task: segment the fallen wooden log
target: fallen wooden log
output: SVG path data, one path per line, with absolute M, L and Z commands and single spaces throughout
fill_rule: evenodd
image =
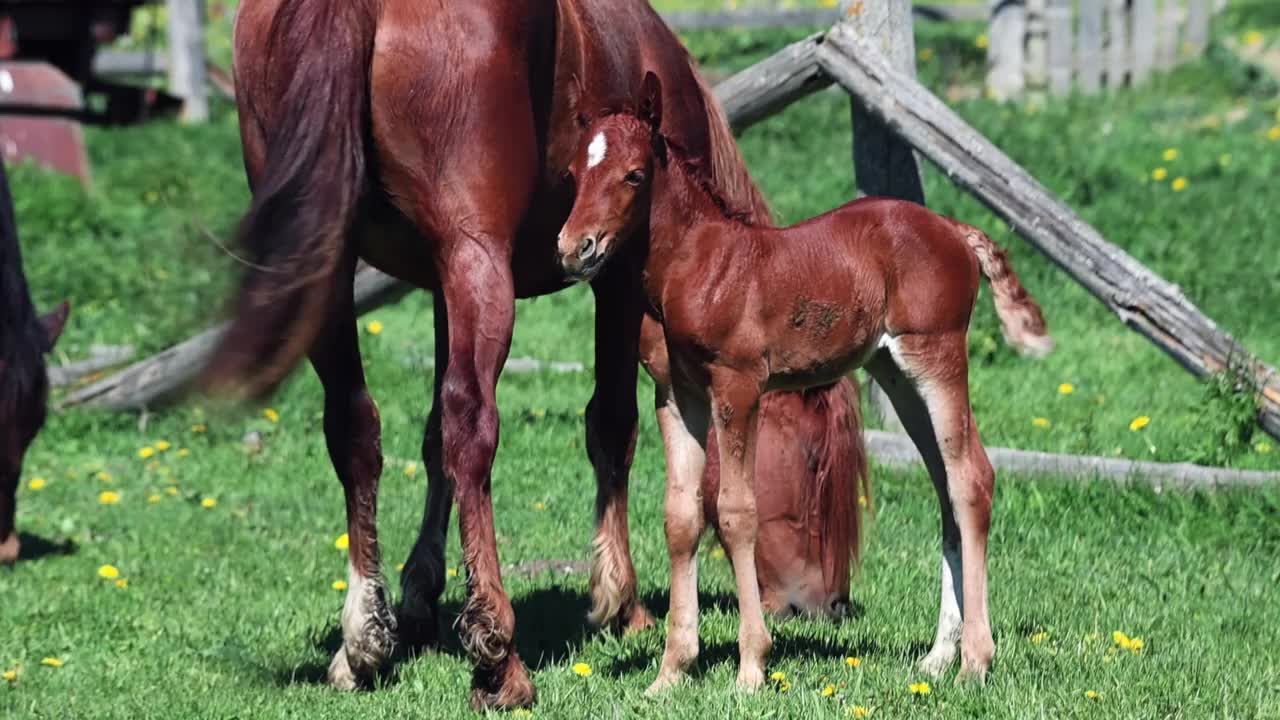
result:
M 988 446 L 987 453 L 997 471 L 1033 476 L 1054 476 L 1070 479 L 1099 479 L 1147 484 L 1157 488 L 1174 487 L 1183 489 L 1237 487 L 1256 487 L 1280 483 L 1280 473 L 1212 467 L 1185 463 L 1165 463 L 1093 456 L 1060 454 Z M 877 463 L 892 467 L 922 467 L 924 463 L 908 435 L 868 430 L 864 434 L 869 455 Z
M 135 349 L 131 346 L 92 346 L 90 350 L 90 357 L 83 360 L 70 362 L 62 365 L 50 365 L 47 369 L 49 385 L 55 388 L 72 384 L 85 377 L 121 364 L 132 358 Z
M 880 50 L 859 39 L 851 28 L 837 24 L 815 51 L 821 67 L 877 117 L 1003 219 L 1018 233 L 1103 302 L 1127 325 L 1141 333 L 1198 377 L 1224 372 L 1238 372 L 1257 389 L 1260 404 L 1259 421 L 1267 432 L 1280 439 L 1280 380 L 1273 369 L 1247 351 L 1190 302 L 1176 286 L 1164 280 L 1119 248 L 1109 243 L 1094 229 L 918 82 L 893 70 Z

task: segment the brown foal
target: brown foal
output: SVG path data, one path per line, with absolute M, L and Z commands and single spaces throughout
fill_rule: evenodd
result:
M 865 198 L 786 229 L 755 226 L 729 212 L 708 177 L 686 152 L 659 131 L 662 109 L 660 80 L 650 72 L 643 80 L 638 111 L 610 113 L 591 121 L 569 168 L 578 186 L 574 207 L 559 237 L 560 262 L 571 277 L 590 280 L 632 235 L 648 242 L 643 284 L 651 309 L 662 323 L 669 355 L 671 385 L 659 388 L 659 417 L 668 467 L 665 520 L 672 575 L 668 637 L 659 675 L 649 690 L 658 691 L 678 681 L 698 655 L 695 547 L 705 519 L 698 483 L 705 464 L 708 428 L 715 427 L 722 478 L 716 500 L 719 529 L 735 568 L 741 618 L 739 686 L 759 687 L 771 641 L 763 616 L 754 555 L 758 524 L 753 482 L 759 402 L 767 390 L 815 387 L 864 366 L 886 390 L 927 466 L 940 501 L 942 521 L 942 596 L 937 638 L 920 666 L 934 675 L 944 671 L 960 651 L 963 676 L 985 677 L 994 653 L 987 607 L 986 556 L 994 478 L 970 408 L 967 377 L 967 333 L 982 274 L 990 281 L 1006 340 L 1027 354 L 1042 355 L 1052 347 L 1040 309 L 1026 293 L 1001 250 L 981 231 L 912 203 L 880 198 Z

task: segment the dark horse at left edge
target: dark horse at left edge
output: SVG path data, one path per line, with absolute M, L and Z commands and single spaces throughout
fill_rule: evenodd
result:
M 52 312 L 42 317 L 37 316 L 24 274 L 7 174 L 0 163 L 0 564 L 12 564 L 20 556 L 20 542 L 15 528 L 16 494 L 26 450 L 44 424 L 47 411 L 48 382 L 44 354 L 51 350 L 63 330 L 70 306 L 65 302 Z
M 329 681 L 344 689 L 366 684 L 390 658 L 397 641 L 431 645 L 439 632 L 447 522 L 456 498 L 467 590 L 457 627 L 474 667 L 471 700 L 477 708 L 524 706 L 533 702 L 536 693 L 514 643 L 515 617 L 500 574 L 489 481 L 500 430 L 495 389 L 512 339 L 515 298 L 547 294 L 567 287 L 554 240 L 572 205 L 575 191 L 566 170 L 582 135 L 581 109 L 608 106 L 635 96 L 644 69 L 661 76 L 668 112 L 663 130 L 704 160 L 735 210 L 764 221 L 770 215 L 736 148 L 727 120 L 678 39 L 644 0 L 479 0 L 427 3 L 416 0 L 245 0 L 239 7 L 234 39 L 236 84 L 244 158 L 253 199 L 239 232 L 250 261 L 233 308 L 231 324 L 202 377 L 204 388 L 219 394 L 258 398 L 270 392 L 306 354 L 324 387 L 324 428 L 329 454 L 344 489 L 350 542 L 348 592 L 342 614 L 343 645 L 329 667 Z M 366 387 L 358 345 L 351 282 L 359 260 L 434 294 L 436 378 L 422 449 L 430 481 L 422 528 L 402 572 L 400 612 L 392 613 L 385 588 L 376 529 L 376 495 L 382 465 L 379 412 Z M 613 264 L 596 285 L 595 390 L 586 412 L 587 450 L 597 478 L 596 525 L 591 582 L 592 622 L 629 630 L 653 624 L 638 598 L 628 536 L 627 487 L 637 431 L 636 385 L 645 310 L 640 278 L 643 257 L 636 255 Z M 812 407 L 846 408 L 845 388 L 829 387 L 830 398 Z M 666 349 L 648 346 L 646 356 L 661 357 Z

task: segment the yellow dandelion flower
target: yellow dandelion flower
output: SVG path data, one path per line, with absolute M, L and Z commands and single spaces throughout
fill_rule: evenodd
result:
M 1032 425 L 1038 428 L 1045 429 L 1051 427 L 1051 421 L 1044 417 L 1037 417 L 1032 419 Z
M 106 471 L 101 471 L 96 474 L 96 479 L 106 483 L 112 482 L 113 478 L 112 474 Z
M 154 443 L 154 447 L 156 451 L 163 452 L 169 450 L 172 444 L 167 441 L 162 440 Z
M 116 580 L 114 584 L 117 588 L 124 589 L 128 587 L 128 580 L 124 578 L 121 578 Z
M 835 686 L 831 684 L 827 684 L 827 685 L 823 687 L 820 693 L 822 697 L 832 697 L 835 693 Z
M 395 567 L 396 571 L 399 572 L 403 572 L 405 565 L 405 563 L 398 563 Z
M 178 457 L 186 457 L 190 455 L 190 450 L 187 448 L 182 448 L 177 451 Z
M 54 668 L 59 668 L 64 666 L 64 661 L 56 657 L 46 657 L 41 660 L 42 665 Z
M 155 494 L 153 493 L 147 497 L 147 502 L 153 504 L 160 502 L 162 500 L 162 496 L 159 494 Z
M 786 680 L 786 674 L 781 671 L 774 671 L 770 676 L 770 680 L 777 682 L 781 682 Z
M 914 683 L 909 685 L 909 691 L 914 695 L 929 695 L 931 692 L 931 688 L 927 682 L 921 682 L 919 683 Z
M 1180 176 L 1173 181 L 1170 188 L 1175 192 L 1179 192 L 1183 191 L 1187 188 L 1189 183 L 1187 178 Z
M 512 717 L 532 717 L 533 713 L 529 710 L 525 708 L 517 708 L 511 712 Z
M 573 673 L 584 678 L 591 676 L 593 671 L 591 667 L 586 663 L 581 662 L 573 664 L 572 669 Z
M 144 446 L 137 451 L 138 457 L 142 459 L 147 459 L 153 457 L 156 451 L 154 447 L 150 446 Z
M 1280 141 L 1280 124 L 1272 127 L 1268 130 L 1267 135 L 1268 140 L 1273 141 Z
M 377 335 L 381 334 L 384 328 L 383 323 L 377 320 L 373 320 L 368 323 L 366 327 L 367 332 L 373 335 Z
M 1163 161 L 1170 162 L 1177 160 L 1180 153 L 1176 148 L 1168 148 L 1163 151 L 1162 155 Z
M 856 668 L 860 666 L 861 662 L 860 658 L 851 656 L 845 658 L 845 662 L 846 666 L 852 668 Z
M 1151 174 L 1152 179 L 1159 182 L 1165 180 L 1168 176 L 1168 172 L 1166 168 L 1162 167 L 1156 167 Z
M 871 712 L 868 708 L 860 705 L 855 705 L 848 709 L 848 714 L 855 718 L 866 718 L 870 716 Z
M 334 547 L 339 550 L 347 550 L 349 547 L 349 533 L 343 533 L 337 537 L 334 542 Z
M 1038 645 L 1042 643 L 1049 638 L 1049 634 L 1044 631 L 1040 631 L 1030 636 L 1030 642 L 1034 644 Z
M 196 433 L 203 433 L 207 431 L 207 426 L 204 424 L 195 424 L 190 427 L 191 432 Z
M 348 585 L 346 581 L 340 580 L 336 580 L 331 583 L 331 588 L 336 591 L 343 591 L 347 589 Z
M 1150 417 L 1143 415 L 1145 416 L 1139 416 L 1133 419 L 1129 425 L 1129 429 L 1136 432 L 1146 427 L 1151 421 Z
M 1233 160 L 1232 154 L 1225 153 L 1219 156 L 1218 161 L 1219 165 L 1223 167 L 1227 167 L 1231 165 Z
M 1258 441 L 1254 447 L 1255 451 L 1261 454 L 1266 454 L 1272 452 L 1272 447 L 1270 443 L 1266 441 Z
M 930 48 L 924 48 L 919 51 L 919 60 L 923 62 L 928 62 L 933 56 L 933 50 Z
M 404 473 L 407 477 L 411 477 L 415 476 L 418 468 L 417 464 L 412 462 L 405 464 Z
M 723 547 L 716 545 L 710 552 L 710 556 L 714 559 L 722 559 L 726 557 Z
M 821 4 L 825 7 L 829 8 L 834 7 L 838 4 L 838 0 L 822 0 Z M 853 8 L 851 5 L 850 9 L 850 13 L 853 14 Z
M 1244 44 L 1251 47 L 1261 45 L 1264 41 L 1264 37 L 1262 33 L 1256 30 L 1250 30 L 1244 33 L 1243 39 Z
M 974 41 L 974 46 L 979 49 L 985 49 L 989 46 L 989 41 L 988 36 L 984 34 L 976 37 Z
M 118 568 L 113 565 L 105 564 L 98 568 L 97 574 L 100 578 L 107 579 L 114 579 L 120 576 Z
M 1140 653 L 1144 647 L 1144 642 L 1142 638 L 1132 638 L 1128 645 L 1128 649 L 1135 654 Z
M 29 488 L 34 491 L 38 491 L 44 489 L 47 485 L 46 479 L 39 477 L 34 477 L 29 482 Z
M 1075 386 L 1070 383 L 1063 383 L 1058 386 L 1058 390 L 1059 394 L 1064 395 L 1068 395 L 1072 394 L 1075 390 Z
M 538 501 L 533 504 L 532 508 L 538 511 L 542 511 L 546 510 L 546 505 L 543 501 Z
M 792 684 L 788 681 L 783 681 L 780 686 L 779 689 L 780 692 L 785 693 L 789 691 L 792 687 Z
M 866 508 L 869 503 L 868 499 L 866 495 L 860 495 L 858 499 L 858 503 L 860 507 Z
M 206 497 L 201 500 L 201 506 L 206 509 L 211 509 L 217 506 L 217 500 L 212 497 Z
M 4 672 L 0 674 L 0 678 L 3 678 L 5 681 L 12 682 L 16 681 L 18 674 L 16 669 L 12 669 Z
M 272 408 L 267 408 L 263 410 L 263 416 L 272 423 L 278 423 L 280 418 L 279 412 Z
M 1112 632 L 1112 639 L 1115 644 L 1123 647 L 1128 645 L 1130 641 L 1129 637 L 1122 631 L 1117 630 Z
M 458 569 L 450 567 L 452 568 L 447 568 L 446 573 L 447 577 L 453 578 L 458 576 Z
M 165 493 L 171 496 L 175 496 L 179 494 L 179 489 L 175 486 L 169 486 L 165 488 Z
M 1101 700 L 1102 694 L 1094 690 L 1087 690 L 1084 694 L 1085 698 L 1091 700 Z
M 104 491 L 99 494 L 98 499 L 99 503 L 105 505 L 112 505 L 116 504 L 120 501 L 121 497 L 119 493 L 112 491 Z

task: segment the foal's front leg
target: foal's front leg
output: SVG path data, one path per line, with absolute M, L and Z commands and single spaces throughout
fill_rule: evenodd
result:
M 708 422 L 708 407 L 705 399 L 693 393 L 686 394 L 678 400 L 671 387 L 657 386 L 657 420 L 663 438 L 667 471 L 665 506 L 665 530 L 671 567 L 670 606 L 667 622 L 667 638 L 659 674 L 646 693 L 653 694 L 676 684 L 695 661 L 699 652 L 696 548 L 705 524 L 701 494 L 701 481 L 706 461 L 705 450 Z
M 740 665 L 737 682 L 741 688 L 757 689 L 764 681 L 764 664 L 772 644 L 764 618 L 756 572 L 755 553 L 758 525 L 754 480 L 757 416 L 762 385 L 757 379 L 737 372 L 720 372 L 712 376 L 712 417 L 717 434 L 720 465 L 720 481 L 717 509 L 719 529 L 733 565 L 739 601 L 740 621 L 739 641 Z

